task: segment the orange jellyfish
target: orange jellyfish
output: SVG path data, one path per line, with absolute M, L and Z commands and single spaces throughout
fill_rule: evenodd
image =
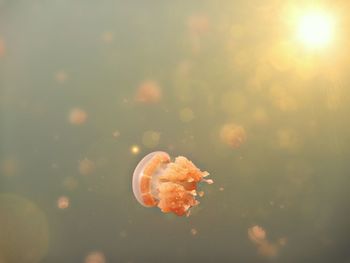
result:
M 199 201 L 196 200 L 197 192 L 197 183 L 204 182 L 210 184 L 214 182 L 210 179 L 206 179 L 204 178 L 210 174 L 207 172 L 203 172 L 199 169 L 189 160 L 185 157 L 182 156 L 176 157 L 174 162 L 172 162 L 170 156 L 165 152 L 157 151 L 149 154 L 141 160 L 134 171 L 132 184 L 133 188 L 133 193 L 140 204 L 146 207 L 151 207 L 158 206 L 163 213 L 174 213 L 179 216 L 188 215 L 190 208 L 199 204 Z
M 238 148 L 243 144 L 244 144 L 247 138 L 246 132 L 244 128 L 242 126 L 231 123 L 223 125 L 220 131 L 220 137 L 222 141 L 223 142 L 229 146 L 233 148 Z
M 77 108 L 75 108 L 71 110 L 69 114 L 69 122 L 74 125 L 80 125 L 86 122 L 87 118 L 87 114 L 84 110 Z
M 69 207 L 70 203 L 70 202 L 69 198 L 65 196 L 61 196 L 57 201 L 57 205 L 59 209 L 65 209 Z
M 255 244 L 260 244 L 264 242 L 265 242 L 266 238 L 266 234 L 265 230 L 261 227 L 257 225 L 254 226 L 248 229 L 248 236 L 252 242 L 257 243 Z
M 248 231 L 248 236 L 251 241 L 257 246 L 258 253 L 263 256 L 273 258 L 271 257 L 275 257 L 278 253 L 279 249 L 286 244 L 286 240 L 285 238 L 281 238 L 278 242 L 279 243 L 273 243 L 268 240 L 266 236 L 266 231 L 261 227 L 257 225 L 254 226 L 249 228 Z
M 94 162 L 86 158 L 79 162 L 79 166 L 78 169 L 80 174 L 83 175 L 87 175 L 93 173 L 96 167 Z
M 153 104 L 158 103 L 161 99 L 162 95 L 162 91 L 158 83 L 154 81 L 148 80 L 149 81 L 145 81 L 139 86 L 135 96 L 135 100 L 140 103 L 149 104 Z

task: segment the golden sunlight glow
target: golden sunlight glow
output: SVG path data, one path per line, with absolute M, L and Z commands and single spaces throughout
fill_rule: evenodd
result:
M 332 18 L 327 14 L 321 11 L 315 11 L 317 10 L 306 13 L 300 17 L 298 25 L 297 32 L 299 40 L 307 46 L 313 48 L 318 48 L 326 46 L 332 39 L 334 22 Z

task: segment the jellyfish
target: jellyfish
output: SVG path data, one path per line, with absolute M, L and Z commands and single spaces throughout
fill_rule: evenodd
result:
M 65 196 L 60 196 L 62 197 L 59 197 L 57 201 L 57 205 L 59 209 L 65 209 L 69 207 L 70 203 L 70 202 L 69 198 Z
M 93 173 L 96 167 L 94 162 L 86 158 L 79 162 L 79 166 L 78 169 L 80 174 L 83 175 L 87 175 Z
M 189 215 L 189 209 L 199 204 L 199 200 L 196 200 L 197 192 L 197 183 L 204 182 L 210 184 L 214 182 L 210 179 L 205 179 L 209 174 L 208 172 L 200 170 L 189 160 L 185 157 L 181 156 L 176 157 L 174 162 L 172 162 L 170 157 L 166 152 L 158 151 L 146 155 L 139 163 L 134 171 L 132 185 L 134 194 L 138 202 L 145 207 L 151 207 L 158 206 L 163 213 L 173 213 L 179 216 Z
M 255 244 L 260 244 L 264 242 L 265 242 L 266 238 L 266 234 L 265 230 L 261 227 L 257 225 L 254 226 L 248 229 L 248 236 L 252 242 L 257 243 Z
M 278 253 L 280 248 L 286 245 L 287 239 L 285 238 L 281 238 L 276 242 L 271 242 L 267 239 L 267 235 L 265 230 L 261 227 L 257 225 L 254 226 L 249 228 L 248 229 L 248 236 L 251 241 L 257 246 L 257 250 L 260 255 L 271 258 L 276 256 Z
M 74 125 L 80 125 L 86 122 L 87 118 L 87 114 L 84 110 L 77 108 L 75 108 L 71 110 L 69 114 L 69 122 Z
M 243 126 L 237 125 L 233 123 L 229 123 L 222 126 L 220 132 L 220 137 L 222 141 L 222 142 L 226 144 L 232 148 L 238 148 L 243 144 L 244 144 L 247 138 L 246 132 Z
M 161 88 L 157 82 L 151 80 L 147 80 L 140 84 L 140 85 L 137 90 L 135 97 L 136 102 L 142 103 L 145 104 L 153 104 L 157 103 L 161 100 L 162 96 L 162 92 Z

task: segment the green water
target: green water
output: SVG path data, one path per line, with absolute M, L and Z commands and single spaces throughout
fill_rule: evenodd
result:
M 77 262 L 95 263 L 114 262 L 308 262 L 350 262 L 349 242 L 350 228 L 349 200 L 350 172 L 349 78 L 347 74 L 350 66 L 348 1 L 323 1 L 322 6 L 336 15 L 337 21 L 333 41 L 326 47 L 311 51 L 295 39 L 295 21 L 288 17 L 291 11 L 309 5 L 303 1 L 96 1 L 40 0 L 33 1 L 1 0 L 0 8 L 0 263 Z M 131 185 L 133 170 L 144 155 L 157 150 L 167 151 L 172 157 L 183 155 L 191 160 L 201 169 L 209 172 L 215 184 L 199 186 L 205 193 L 200 204 L 192 209 L 190 218 L 163 213 L 157 208 L 144 208 L 135 200 Z M 237 148 L 219 134 L 227 123 L 244 128 L 244 139 Z M 146 81 L 153 81 L 158 88 L 158 99 L 141 102 L 136 99 L 139 87 Z M 249 240 L 248 229 L 255 225 L 261 226 L 266 232 L 267 249 Z M 73 109 L 80 109 L 86 116 L 72 122 L 69 117 Z M 92 252 L 105 258 L 99 261 L 92 260 Z M 138 154 L 131 151 L 137 146 Z

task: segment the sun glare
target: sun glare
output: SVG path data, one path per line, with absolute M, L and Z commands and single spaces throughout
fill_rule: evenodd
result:
M 318 48 L 326 46 L 332 39 L 334 22 L 332 18 L 327 14 L 321 11 L 313 11 L 306 13 L 300 17 L 297 30 L 298 39 L 304 44 L 308 47 L 313 48 Z

